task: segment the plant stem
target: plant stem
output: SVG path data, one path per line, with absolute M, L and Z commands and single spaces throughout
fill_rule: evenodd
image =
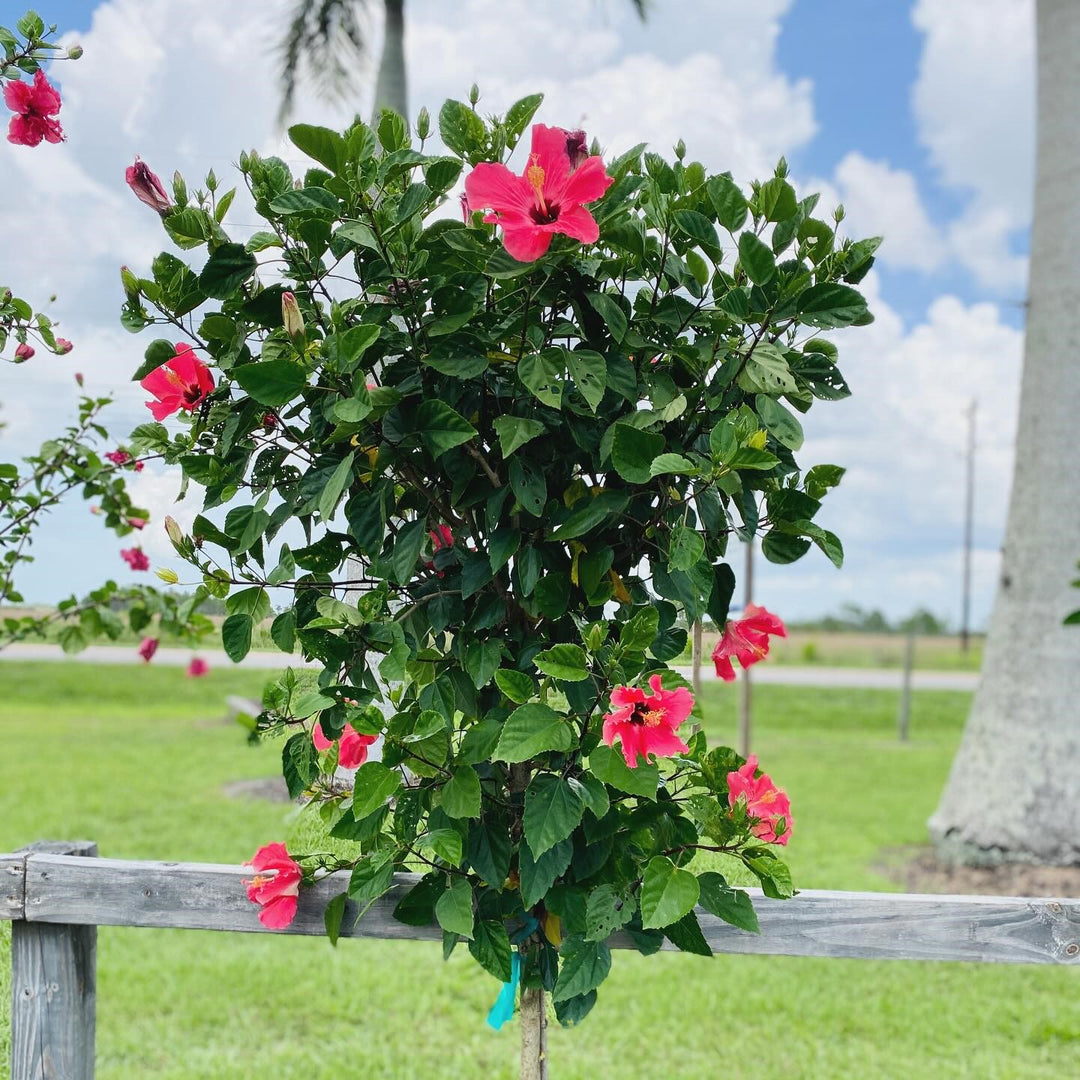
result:
M 521 1053 L 520 1080 L 548 1080 L 546 1027 L 547 1028 L 546 1007 L 543 988 L 525 989 L 521 994 L 520 1011 L 521 1033 Z

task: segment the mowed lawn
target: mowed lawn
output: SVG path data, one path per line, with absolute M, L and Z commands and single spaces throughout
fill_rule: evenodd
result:
M 1080 1075 L 1080 974 L 1072 969 L 743 957 L 641 956 L 619 951 L 594 1013 L 578 1029 L 549 1031 L 552 1075 L 560 1080 L 795 1077 L 820 1078 L 1057 1078 Z M 101 1080 L 223 1080 L 265 1073 L 280 1078 L 458 1078 L 508 1080 L 516 1076 L 516 1025 L 494 1034 L 483 1021 L 499 987 L 460 949 L 445 965 L 434 943 L 345 941 L 336 951 L 321 939 L 104 928 L 99 932 L 98 1075 Z M 178 670 L 5 662 L 0 665 L 0 851 L 40 838 L 97 840 L 104 856 L 240 863 L 260 844 L 289 834 L 291 809 L 281 804 L 226 798 L 224 783 L 276 774 L 278 747 L 249 747 L 240 728 L 223 721 L 226 693 L 259 694 L 261 674 L 221 670 L 195 682 Z M 801 887 L 887 889 L 892 885 L 873 870 L 882 849 L 925 842 L 924 824 L 943 783 L 968 705 L 967 695 L 923 692 L 915 696 L 910 744 L 895 742 L 895 695 L 889 692 L 762 687 L 755 690 L 757 747 L 762 762 L 791 795 L 796 825 L 788 859 Z M 735 697 L 729 687 L 709 686 L 705 703 L 711 737 L 731 738 Z M 0 1078 L 7 1074 L 7 931 L 0 932 Z

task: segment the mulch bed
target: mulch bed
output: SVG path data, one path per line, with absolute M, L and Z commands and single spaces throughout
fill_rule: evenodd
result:
M 1001 895 L 1027 897 L 1069 898 L 1080 897 L 1080 866 L 1055 867 L 1013 863 L 990 867 L 970 867 L 941 863 L 931 848 L 884 848 L 881 861 L 873 868 L 911 893 L 942 893 L 968 895 Z

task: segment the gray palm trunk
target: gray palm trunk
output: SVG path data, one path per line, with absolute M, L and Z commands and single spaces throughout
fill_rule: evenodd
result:
M 1080 4 L 1075 0 L 1037 0 L 1037 167 L 1027 325 L 1016 455 L 1002 568 L 978 692 L 941 802 L 928 826 L 941 855 L 962 862 L 1030 861 L 1055 864 L 1080 863 L 1080 629 L 1061 625 L 1076 600 L 1069 587 L 1080 551 L 1080 471 L 1074 442 L 1080 410 L 1080 135 L 1076 109 L 1080 94 Z
M 404 117 L 408 117 L 407 84 L 407 74 L 404 50 L 404 0 L 384 0 L 385 16 L 384 43 L 377 76 L 373 109 L 373 123 L 382 108 L 390 108 Z

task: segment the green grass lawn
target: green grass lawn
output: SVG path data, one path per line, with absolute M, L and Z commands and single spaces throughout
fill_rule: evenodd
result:
M 579 1029 L 550 1031 L 551 1074 L 560 1080 L 800 1077 L 813 1078 L 1059 1078 L 1080 1075 L 1080 985 L 1076 971 L 1027 967 L 750 957 L 641 956 L 619 951 L 596 1008 Z M 516 1026 L 493 1034 L 483 1019 L 499 988 L 461 949 L 444 965 L 437 944 L 347 941 L 334 951 L 321 939 L 104 928 L 99 932 L 98 1073 L 99 1080 L 227 1080 L 267 1072 L 281 1078 L 409 1078 L 416 1076 L 509 1080 L 516 1075 Z M 294 823 L 283 804 L 229 800 L 220 791 L 225 782 L 276 774 L 277 747 L 248 747 L 239 728 L 222 722 L 226 693 L 257 694 L 263 678 L 256 672 L 218 670 L 202 681 L 187 680 L 180 670 L 3 662 L 0 673 L 0 851 L 37 839 L 95 839 L 104 856 L 240 863 L 261 843 L 285 836 Z M 888 890 L 873 868 L 883 847 L 921 843 L 965 716 L 967 695 L 923 692 L 915 696 L 910 744 L 895 742 L 895 694 L 883 691 L 816 690 L 763 686 L 755 690 L 757 747 L 763 763 L 792 796 L 796 827 L 789 853 L 798 886 Z M 735 695 L 730 687 L 709 685 L 705 704 L 712 738 L 731 737 Z M 0 933 L 0 1077 L 6 1077 L 7 938 Z

